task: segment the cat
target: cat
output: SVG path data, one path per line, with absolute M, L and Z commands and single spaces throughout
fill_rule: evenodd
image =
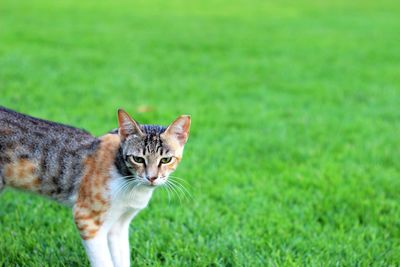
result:
M 36 118 L 16 112 L 0 106 L 0 190 L 6 186 L 34 192 L 51 198 L 72 207 L 74 221 L 82 239 L 91 267 L 121 267 L 130 266 L 129 224 L 136 214 L 147 206 L 154 189 L 167 183 L 168 176 L 175 170 L 182 158 L 183 150 L 188 139 L 191 120 L 189 115 L 181 115 L 167 127 L 155 125 L 140 125 L 122 109 L 118 109 L 118 128 L 98 138 L 84 130 L 61 124 Z

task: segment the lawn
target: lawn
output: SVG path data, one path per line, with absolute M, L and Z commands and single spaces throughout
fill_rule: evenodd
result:
M 383 0 L 331 1 L 171 1 L 20 1 L 2 0 L 0 6 L 0 104 L 24 113 L 77 126 L 99 135 L 117 126 L 116 109 L 123 106 L 138 122 L 167 125 L 179 114 L 192 114 L 192 129 L 183 161 L 174 175 L 185 179 L 192 198 L 174 195 L 169 201 L 167 192 L 161 189 L 156 192 L 149 206 L 131 223 L 130 234 L 132 261 L 136 266 L 400 266 L 400 2 Z M 87 266 L 88 262 L 68 208 L 38 196 L 7 189 L 0 197 L 0 266 Z

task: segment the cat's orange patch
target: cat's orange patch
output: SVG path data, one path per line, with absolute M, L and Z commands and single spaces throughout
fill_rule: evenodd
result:
M 20 159 L 4 166 L 3 174 L 5 183 L 17 188 L 35 191 L 38 191 L 41 183 L 39 178 L 36 174 L 37 166 L 36 162 L 26 159 Z
M 7 128 L 3 129 L 0 129 L 0 135 L 4 136 L 5 135 L 9 135 L 13 133 L 13 131 L 11 129 Z
M 97 193 L 94 197 L 97 202 L 101 204 L 106 205 L 107 203 L 107 201 L 102 197 L 100 193 Z
M 79 189 L 77 201 L 74 207 L 74 218 L 82 238 L 86 240 L 94 237 L 101 226 L 103 222 L 105 213 L 106 213 L 110 205 L 110 200 L 108 184 L 110 177 L 110 171 L 114 163 L 115 157 L 120 145 L 120 136 L 113 134 L 107 134 L 101 138 L 101 143 L 99 148 L 96 153 L 86 158 L 84 162 L 84 173 L 81 184 Z
M 5 179 L 9 179 L 14 176 L 14 169 L 12 165 L 13 164 L 9 164 L 4 167 L 4 171 L 3 175 L 5 176 Z

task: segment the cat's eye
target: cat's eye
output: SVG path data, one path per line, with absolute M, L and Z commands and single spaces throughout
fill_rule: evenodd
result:
M 166 164 L 170 162 L 171 162 L 172 158 L 173 157 L 164 157 L 166 158 L 162 158 L 160 161 L 161 164 Z
M 134 162 L 135 163 L 139 164 L 143 164 L 145 163 L 145 159 L 143 157 L 131 156 L 130 155 L 130 160 Z

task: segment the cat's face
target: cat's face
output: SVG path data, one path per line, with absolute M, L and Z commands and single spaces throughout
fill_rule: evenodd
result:
M 141 183 L 150 186 L 158 186 L 167 182 L 168 177 L 177 167 L 182 157 L 183 150 L 189 134 L 190 121 L 190 117 L 185 115 L 178 117 L 171 125 L 166 128 L 161 126 L 151 125 L 139 125 L 133 120 L 129 116 L 126 112 L 119 110 L 118 114 L 119 124 L 119 132 L 122 142 L 121 146 L 125 164 L 131 174 Z

